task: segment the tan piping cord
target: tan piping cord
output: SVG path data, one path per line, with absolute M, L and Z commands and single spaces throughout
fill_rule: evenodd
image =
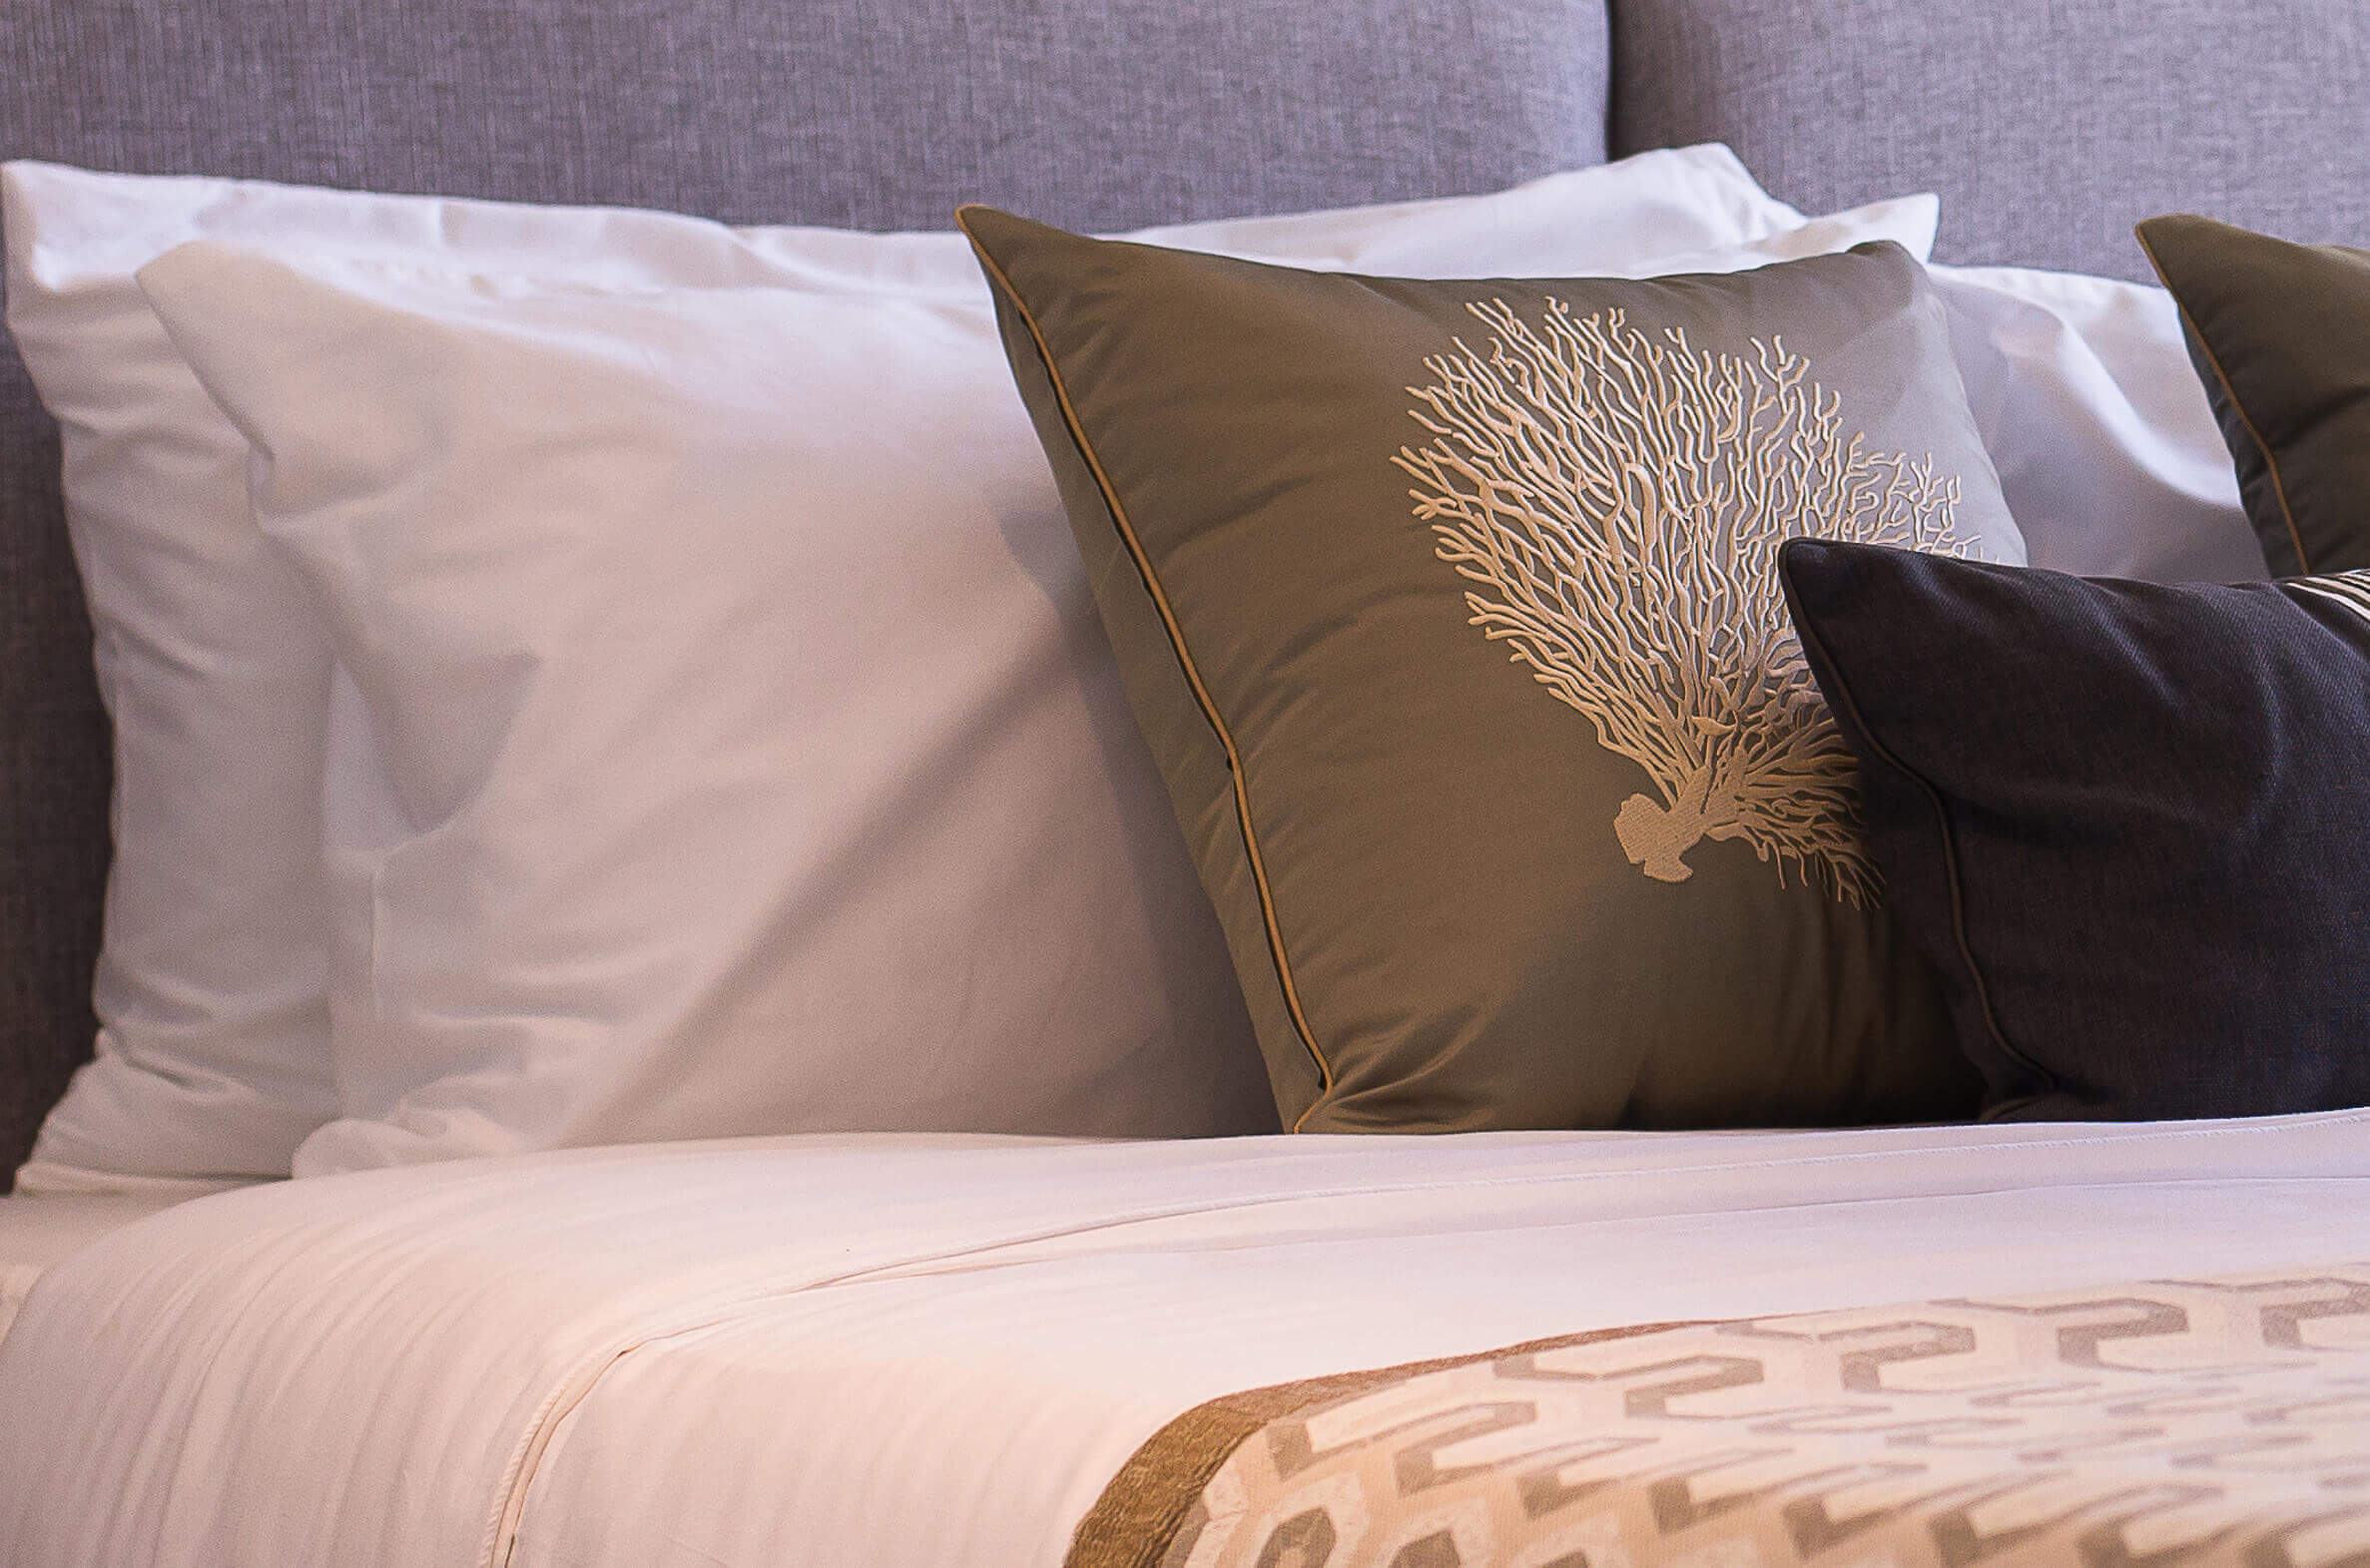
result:
M 2285 490 L 2283 477 L 2274 451 L 2248 413 L 2217 353 L 2176 292 L 2173 300 L 2192 340 L 2198 345 L 2220 383 L 2229 404 L 2263 457 L 2281 513 L 2302 573 L 2311 573 L 2314 569 L 2302 541 Z M 2167 276 L 2154 249 L 2135 227 L 2134 236 L 2161 280 Z
M 1090 470 L 1163 623 L 1174 652 L 1205 719 L 1221 743 L 1226 758 L 1247 857 L 1258 892 L 1270 951 L 1289 1014 L 1321 1077 L 1319 1100 L 1334 1087 L 1333 1075 L 1303 1012 L 1276 917 L 1274 902 L 1253 823 L 1242 763 L 1233 739 L 1198 672 L 1162 586 L 1116 492 L 1086 436 L 1050 349 L 1031 311 L 999 264 L 972 239 L 973 250 L 1029 330 L 1073 441 Z M 1296 1134 L 1317 1107 L 1314 1102 L 1293 1124 Z

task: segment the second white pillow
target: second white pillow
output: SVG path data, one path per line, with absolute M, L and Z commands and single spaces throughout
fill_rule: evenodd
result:
M 1080 654 L 1098 635 L 1032 499 L 1044 480 L 974 310 L 914 301 L 852 301 L 774 288 L 615 292 L 369 265 L 283 262 L 199 245 L 155 262 L 141 277 L 191 364 L 254 444 L 257 518 L 318 596 L 347 684 L 331 703 L 328 821 L 332 1043 L 346 1113 L 298 1148 L 297 1173 L 568 1145 L 802 1130 L 1218 1133 L 1260 1127 L 1265 1092 L 1212 924 L 1202 911 L 1119 697 Z
M 2026 268 L 1933 266 L 1929 273 L 1950 317 L 1954 350 L 1973 411 L 2035 565 L 2074 573 L 2167 582 L 2253 580 L 2264 575 L 2260 550 L 2244 515 L 2226 446 L 2189 361 L 2176 306 L 2165 289 L 2116 279 Z

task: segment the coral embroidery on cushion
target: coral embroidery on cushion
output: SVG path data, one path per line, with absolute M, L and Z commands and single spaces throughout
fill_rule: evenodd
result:
M 1558 700 L 1589 719 L 1602 746 L 1638 764 L 1652 786 L 1623 800 L 1612 827 L 1628 859 L 1657 881 L 1687 880 L 1686 853 L 1703 839 L 1743 840 L 1784 879 L 1789 861 L 1847 905 L 1874 905 L 1882 887 L 1856 819 L 1856 766 L 1819 693 L 1792 628 L 1774 565 L 1784 540 L 1809 535 L 1964 555 L 1954 527 L 1960 482 L 1904 455 L 1870 450 L 1865 435 L 1844 429 L 1840 395 L 1825 390 L 1779 338 L 1751 339 L 1749 355 L 1695 349 L 1681 330 L 1641 331 L 1618 308 L 1581 318 L 1552 298 L 1534 320 L 1497 299 L 1467 306 L 1493 334 L 1478 352 L 1462 338 L 1424 363 L 1435 384 L 1408 389 L 1430 441 L 1392 459 L 1415 479 L 1415 517 L 1433 527 L 1439 556 L 1469 581 L 1470 618 Z

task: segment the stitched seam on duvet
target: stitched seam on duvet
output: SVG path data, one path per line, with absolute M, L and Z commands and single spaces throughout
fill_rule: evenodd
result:
M 1674 1177 L 1848 1165 L 1891 1159 L 1919 1159 L 1976 1152 L 1989 1155 L 2041 1148 L 2072 1148 L 2245 1136 L 2250 1126 L 2207 1126 L 2139 1133 L 2112 1133 L 2066 1139 L 2028 1139 L 1947 1149 L 1884 1150 L 1680 1166 L 1667 1165 L 1610 1171 L 1573 1171 L 1401 1183 L 1374 1183 L 1298 1190 L 1225 1201 L 1164 1204 L 1071 1224 L 1040 1228 L 896 1263 L 869 1266 L 792 1288 L 792 1293 L 831 1288 L 893 1272 L 1008 1248 L 1176 1218 L 1245 1212 L 1259 1208 L 1349 1198 L 1536 1187 L 1619 1180 L 1663 1181 Z M 2084 1173 L 2080 1180 L 1974 1186 L 1961 1192 L 1909 1195 L 1915 1197 L 1967 1196 L 2010 1191 L 2100 1186 L 2099 1173 Z M 2176 1185 L 2204 1181 L 2284 1181 L 2304 1179 L 2290 1176 L 2240 1177 L 2205 1174 L 2135 1179 L 2119 1175 L 2109 1178 L 2114 1185 Z M 2370 1122 L 2369 1107 L 2315 1125 L 2338 1126 Z M 787 1292 L 763 1287 L 747 1297 L 733 1299 L 736 1305 Z M 1810 1207 L 1868 1200 L 1830 1199 L 1774 1207 Z M 2328 1180 L 2370 1180 L 2370 1165 L 2360 1175 L 2317 1178 Z M 687 1329 L 651 1330 L 661 1335 Z M 2277 1117 L 2238 1121 L 2278 1121 Z M 1672 1213 L 1734 1212 L 1703 1210 Z
M 501 1485 L 501 1505 L 489 1522 L 478 1555 L 481 1564 L 506 1568 L 514 1555 L 526 1499 L 542 1458 L 560 1423 L 590 1394 L 604 1373 L 618 1360 L 661 1335 L 645 1335 L 622 1345 L 598 1352 L 577 1363 L 540 1404 L 531 1420 L 526 1440 L 515 1449 L 505 1468 Z
M 1568 1223 L 1579 1224 L 1677 1221 L 1744 1213 L 1763 1214 L 1911 1201 L 1943 1201 L 2037 1191 L 2061 1193 L 2109 1188 L 2153 1190 L 2201 1185 L 2285 1185 L 2300 1182 L 2370 1182 L 2370 1176 L 2254 1177 L 2181 1176 L 2137 1181 L 2110 1178 L 2047 1184 L 2043 1187 L 1979 1186 L 1956 1191 L 1844 1197 L 1759 1205 L 1747 1211 L 1731 1207 L 1671 1208 L 1642 1216 L 1586 1217 Z M 946 1278 L 1013 1267 L 1010 1260 L 1001 1256 L 1032 1242 L 990 1244 L 958 1255 L 870 1269 L 776 1293 L 782 1299 L 871 1284 Z M 1081 1236 L 1157 1222 L 1157 1217 L 1083 1227 L 1071 1234 Z M 738 1304 L 745 1308 L 773 1298 L 762 1294 Z M 1064 1261 L 1058 1256 L 1021 1259 L 1021 1264 Z M 663 1339 L 702 1325 L 658 1334 Z M 1557 1229 L 1556 1225 L 1524 1226 L 1524 1230 Z
M 1550 1186 L 1560 1180 L 1598 1180 L 1622 1175 L 1652 1182 L 1668 1176 L 1757 1169 L 1748 1165 L 1541 1177 L 1478 1179 L 1468 1183 L 1403 1188 L 1337 1189 L 1277 1195 L 1222 1204 L 1201 1204 L 1113 1217 L 996 1241 L 976 1243 L 931 1256 L 867 1267 L 788 1288 L 766 1288 L 734 1301 L 735 1307 L 774 1297 L 829 1290 L 884 1279 L 920 1276 L 914 1272 L 1046 1242 L 1113 1232 L 1174 1219 L 1246 1212 L 1265 1207 L 1407 1193 Z M 1951 1191 L 1833 1197 L 1758 1204 L 1748 1211 L 1730 1207 L 1678 1208 L 1656 1211 L 1649 1218 L 1676 1219 L 1706 1215 L 1848 1206 L 1856 1204 L 1984 1196 L 2018 1191 L 2067 1191 L 2102 1186 L 2159 1188 L 2203 1184 L 2370 1180 L 2370 1169 L 2360 1174 L 2316 1177 L 2181 1175 L 2137 1179 L 2105 1173 L 2085 1173 L 2081 1180 L 1977 1185 Z M 651 1331 L 657 1338 L 691 1330 L 703 1324 Z
M 1000 1239 L 788 1286 L 761 1287 L 696 1309 L 678 1322 L 653 1324 L 579 1359 L 538 1405 L 505 1468 L 478 1555 L 481 1568 L 505 1568 L 515 1549 L 517 1527 L 538 1466 L 560 1421 L 587 1398 L 610 1367 L 637 1348 L 714 1325 L 758 1303 L 841 1287 L 875 1277 L 987 1252 L 1157 1220 L 1338 1198 L 1546 1185 L 1625 1178 L 1662 1179 L 1672 1176 L 1855 1164 L 1884 1159 L 1968 1152 L 1953 1150 L 1886 1150 L 1699 1165 L 1347 1186 L 1296 1191 L 1226 1202 L 1159 1205 L 1075 1225 L 1039 1228 Z M 2034 1148 L 2074 1148 L 2243 1136 L 2259 1128 L 2254 1118 L 2240 1123 L 2144 1132 L 2114 1132 L 2077 1138 L 2030 1139 L 1975 1145 L 1987 1154 Z M 2314 1124 L 2329 1126 L 2370 1123 L 2370 1107 Z M 1924 1194 L 1920 1197 L 1967 1196 L 2018 1189 L 1990 1186 L 1958 1194 Z M 2146 1184 L 2167 1186 L 2216 1178 L 2179 1176 Z M 2095 1180 L 2033 1185 L 2063 1188 L 2098 1185 Z M 1846 1198 L 1829 1203 L 1878 1201 Z

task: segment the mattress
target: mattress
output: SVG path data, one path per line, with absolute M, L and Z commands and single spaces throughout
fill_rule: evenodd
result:
M 1242 1389 L 1636 1325 L 2077 1290 L 2106 1282 L 2239 1275 L 2370 1253 L 2370 1112 L 2219 1123 L 1697 1135 L 1535 1134 L 1055 1145 L 988 1139 L 790 1139 L 589 1151 L 329 1178 L 202 1199 L 113 1234 L 57 1266 L 0 1348 L 0 1407 L 43 1417 L 0 1427 L 0 1560 L 24 1564 L 466 1565 L 834 1564 L 841 1568 L 1058 1564 L 1109 1481 L 1179 1412 Z
M 0 1338 L 4 1336 L 27 1293 L 44 1272 L 84 1247 L 191 1196 L 183 1190 L 133 1195 L 63 1193 L 39 1195 L 16 1194 L 0 1197 Z

